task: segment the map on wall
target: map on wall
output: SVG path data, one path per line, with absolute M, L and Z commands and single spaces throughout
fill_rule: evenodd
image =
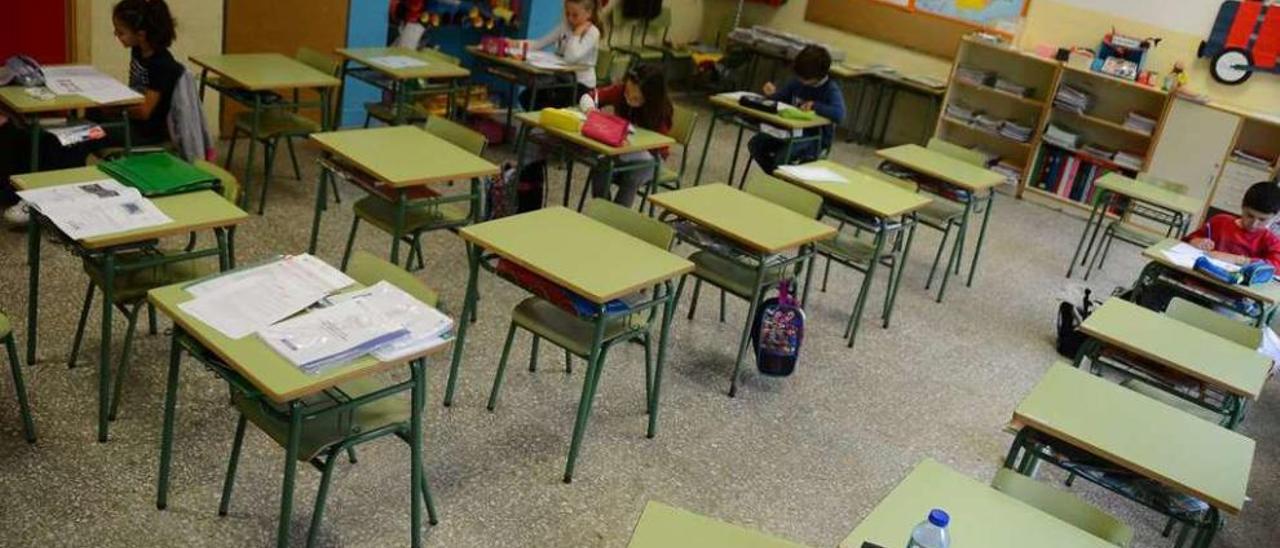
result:
M 913 6 L 917 10 L 964 21 L 986 27 L 999 27 L 1013 24 L 1025 13 L 1025 9 L 1030 0 L 914 0 Z

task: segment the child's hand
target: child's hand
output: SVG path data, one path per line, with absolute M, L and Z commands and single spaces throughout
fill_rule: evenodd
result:
M 799 105 L 799 108 L 804 111 L 814 111 L 815 101 L 805 101 Z
M 1211 252 L 1215 249 L 1215 245 L 1213 241 L 1207 238 L 1200 238 L 1190 241 L 1191 245 L 1203 251 L 1207 252 Z
M 764 95 L 768 96 L 772 96 L 777 90 L 775 85 L 771 82 L 765 82 L 762 89 Z

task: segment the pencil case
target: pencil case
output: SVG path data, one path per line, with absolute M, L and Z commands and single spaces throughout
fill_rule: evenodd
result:
M 580 132 L 582 125 L 582 120 L 576 113 L 564 109 L 552 108 L 546 108 L 541 111 L 540 116 L 540 122 L 544 127 L 557 129 L 572 133 Z
M 778 105 L 777 101 L 753 95 L 744 95 L 739 98 L 739 105 L 751 109 L 773 114 L 777 114 L 778 110 Z

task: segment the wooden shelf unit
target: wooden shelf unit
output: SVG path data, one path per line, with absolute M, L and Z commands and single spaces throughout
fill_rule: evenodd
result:
M 1240 125 L 1224 159 L 1205 206 L 1205 215 L 1210 208 L 1238 214 L 1240 202 L 1248 185 L 1265 180 L 1280 181 L 1280 118 L 1265 115 L 1228 105 L 1210 103 L 1206 106 L 1237 116 L 1241 119 Z M 1264 166 L 1239 160 L 1232 156 L 1237 149 L 1270 160 L 1270 165 Z

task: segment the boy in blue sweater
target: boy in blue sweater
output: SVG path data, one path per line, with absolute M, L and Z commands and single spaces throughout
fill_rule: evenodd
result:
M 845 118 L 845 106 L 841 87 L 828 76 L 832 61 L 827 49 L 811 44 L 800 51 L 793 63 L 794 78 L 779 90 L 771 81 L 764 84 L 763 93 L 771 99 L 787 103 L 807 111 L 811 111 L 836 123 Z M 750 155 L 766 173 L 772 174 L 777 167 L 786 146 L 786 141 L 761 133 L 754 136 L 749 143 Z M 808 142 L 792 147 L 790 163 L 801 163 L 816 160 L 822 151 L 831 146 L 834 134 L 834 125 L 829 125 L 821 128 L 806 130 L 806 135 L 821 135 L 821 143 Z

